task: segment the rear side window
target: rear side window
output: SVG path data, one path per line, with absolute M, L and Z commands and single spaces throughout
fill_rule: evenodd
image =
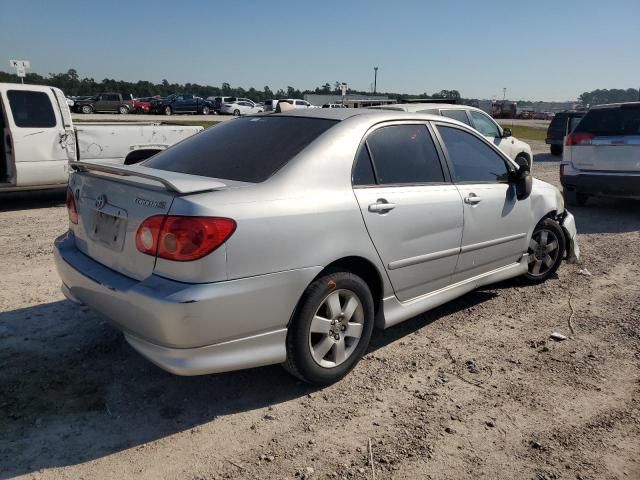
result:
M 582 120 L 575 129 L 575 132 L 584 132 L 599 136 L 634 135 L 640 134 L 640 104 L 635 105 L 629 105 L 616 108 L 595 109 L 589 110 Z
M 147 167 L 188 174 L 246 182 L 258 183 L 267 179 L 282 167 L 320 135 L 337 123 L 333 120 L 309 118 L 283 117 L 243 118 L 223 123 L 196 135 L 163 152 L 157 154 L 141 164 Z
M 375 176 L 367 146 L 364 144 L 361 146 L 357 156 L 355 166 L 352 177 L 352 184 L 355 186 L 372 185 L 376 184 Z
M 367 139 L 367 143 L 371 152 L 373 163 L 379 184 L 409 184 L 439 182 L 444 182 L 444 176 L 437 151 L 427 128 L 423 125 L 397 125 L 380 128 L 372 133 Z
M 448 153 L 449 160 L 452 164 L 454 172 L 454 178 L 456 182 L 492 183 L 508 181 L 508 170 L 505 162 L 500 155 L 482 141 L 471 134 L 460 129 L 438 125 L 437 127 Z
M 56 118 L 49 97 L 46 93 L 42 92 L 15 90 L 8 90 L 7 95 L 14 120 L 17 127 L 26 128 L 50 128 L 56 126 Z
M 470 126 L 470 123 L 466 113 L 464 110 L 441 110 L 442 116 L 448 117 L 466 124 Z
M 500 131 L 497 125 L 486 115 L 482 113 L 475 111 L 470 111 L 471 117 L 474 123 L 475 129 L 486 136 L 497 138 L 495 137 L 500 137 Z

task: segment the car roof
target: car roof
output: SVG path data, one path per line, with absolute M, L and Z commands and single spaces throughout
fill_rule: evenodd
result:
M 373 110 L 393 110 L 411 112 L 419 112 L 423 110 L 431 109 L 462 110 L 468 110 L 483 111 L 480 109 L 465 105 L 441 103 L 411 103 L 409 104 L 393 104 L 370 107 Z
M 405 120 L 415 119 L 441 121 L 450 119 L 439 115 L 391 110 L 378 110 L 362 108 L 341 108 L 335 109 L 311 108 L 309 109 L 295 109 L 275 114 L 269 114 L 267 115 L 286 116 L 291 116 L 305 118 L 316 118 L 342 121 L 354 117 L 359 117 L 363 119 L 371 119 L 377 121 L 400 120 L 407 119 Z M 454 120 L 455 124 L 465 125 Z
M 591 109 L 615 108 L 620 108 L 624 106 L 629 106 L 640 107 L 640 102 L 623 102 L 619 103 L 612 103 L 608 104 L 596 105 L 592 106 Z

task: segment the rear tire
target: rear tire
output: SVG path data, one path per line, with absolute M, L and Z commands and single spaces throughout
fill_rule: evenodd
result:
M 542 283 L 555 274 L 561 263 L 564 257 L 566 241 L 562 228 L 556 221 L 549 218 L 545 218 L 536 226 L 533 232 L 528 251 L 528 272 L 524 275 L 525 279 L 531 283 Z
M 578 193 L 575 191 L 570 191 L 566 189 L 563 189 L 563 196 L 567 205 L 570 206 L 579 206 L 581 207 L 586 205 L 589 196 L 585 194 Z
M 558 156 L 562 155 L 563 151 L 563 146 L 561 145 L 551 145 L 550 148 L 551 155 Z
M 237 108 L 235 111 L 234 109 L 233 116 L 237 116 L 236 117 L 240 116 L 240 112 Z
M 172 114 L 172 108 L 170 106 L 166 106 L 165 108 L 164 106 L 163 113 L 167 116 L 173 115 Z
M 129 113 L 129 110 L 124 106 L 120 106 L 119 109 L 119 113 L 122 115 Z
M 203 106 L 201 110 L 201 114 L 204 115 L 209 115 L 210 111 L 209 107 L 205 106 Z
M 313 282 L 304 292 L 292 319 L 288 332 L 286 341 L 287 359 L 283 366 L 290 373 L 308 383 L 319 385 L 331 384 L 341 379 L 354 368 L 368 347 L 374 325 L 374 303 L 369 287 L 360 277 L 348 272 L 336 272 L 326 274 Z

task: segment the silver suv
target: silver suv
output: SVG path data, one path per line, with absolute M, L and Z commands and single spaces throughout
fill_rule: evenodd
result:
M 347 109 L 307 109 L 237 119 L 204 131 L 133 167 L 73 162 L 67 201 L 71 229 L 55 241 L 55 255 L 64 293 L 70 300 L 88 305 L 123 330 L 130 345 L 159 366 L 176 374 L 193 375 L 280 363 L 303 380 L 323 385 L 337 380 L 351 370 L 366 351 L 374 327 L 387 328 L 486 284 L 518 276 L 540 283 L 553 275 L 564 258 L 578 258 L 574 217 L 565 210 L 559 190 L 530 176 L 527 164 L 518 165 L 474 129 L 446 117 L 402 112 Z
M 590 109 L 566 139 L 560 171 L 561 180 L 567 204 L 584 206 L 590 196 L 600 196 L 625 197 L 640 199 L 640 102 L 632 102 L 595 106 Z

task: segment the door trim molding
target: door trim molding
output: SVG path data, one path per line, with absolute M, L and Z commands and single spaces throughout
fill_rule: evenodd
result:
M 466 253 L 498 245 L 512 241 L 521 239 L 527 237 L 527 232 L 500 238 L 472 244 L 466 246 L 462 246 L 459 253 Z
M 431 253 L 403 259 L 391 262 L 387 265 L 389 270 L 393 270 L 426 262 L 440 259 L 459 254 L 461 249 L 458 247 L 454 248 Z

